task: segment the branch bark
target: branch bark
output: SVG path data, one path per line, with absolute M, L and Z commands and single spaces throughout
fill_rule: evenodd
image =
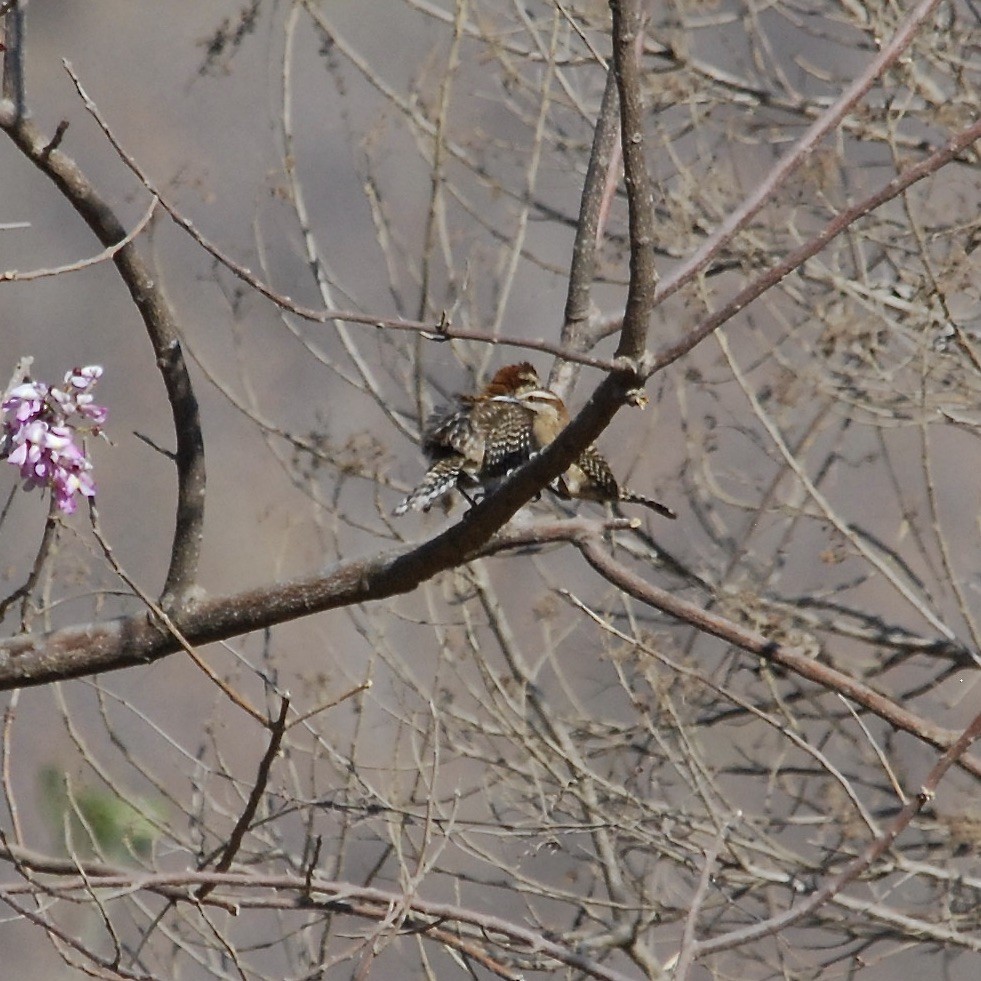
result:
M 624 162 L 624 177 L 629 207 L 630 279 L 621 335 L 616 356 L 639 361 L 645 352 L 650 314 L 653 309 L 657 276 L 654 251 L 655 231 L 652 185 L 645 158 L 644 124 L 644 108 L 640 82 L 639 53 L 642 26 L 639 0 L 610 0 L 613 17 L 613 38 L 614 66 L 620 101 L 621 138 Z

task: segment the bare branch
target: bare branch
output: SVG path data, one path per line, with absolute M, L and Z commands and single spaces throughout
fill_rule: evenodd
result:
M 621 336 L 617 349 L 617 356 L 637 362 L 645 352 L 650 315 L 654 305 L 657 273 L 654 257 L 655 232 L 652 185 L 645 158 L 644 107 L 640 82 L 639 53 L 642 46 L 642 27 L 639 0 L 612 0 L 614 68 L 619 92 L 621 143 L 624 160 L 624 179 L 629 204 L 630 280 Z
M 950 746 L 931 769 L 918 792 L 913 794 L 885 831 L 839 873 L 812 895 L 785 912 L 760 923 L 713 939 L 698 942 L 693 949 L 693 959 L 715 952 L 746 944 L 756 938 L 775 934 L 789 925 L 799 922 L 835 896 L 886 852 L 919 812 L 934 799 L 938 785 L 952 765 L 963 761 L 968 748 L 981 736 L 981 713 L 979 713 Z
M 740 229 L 744 228 L 772 197 L 774 193 L 810 156 L 824 137 L 832 131 L 913 42 L 918 31 L 938 6 L 940 0 L 921 0 L 877 55 L 834 102 L 811 126 L 746 199 L 741 207 L 731 213 L 694 255 L 664 278 L 656 292 L 655 306 L 694 279 L 735 235 Z
M 81 270 L 111 259 L 124 247 L 134 240 L 143 232 L 150 222 L 158 203 L 154 197 L 143 217 L 121 241 L 105 249 L 97 255 L 71 263 L 56 267 L 23 272 L 16 270 L 0 271 L 0 282 L 9 281 L 24 282 Z
M 209 895 L 206 902 L 226 908 L 235 904 L 238 909 L 303 910 L 329 909 L 375 920 L 387 918 L 391 909 L 407 904 L 409 911 L 404 927 L 407 932 L 431 933 L 441 923 L 452 922 L 466 931 L 463 935 L 474 940 L 502 937 L 517 947 L 555 960 L 604 981 L 634 981 L 633 977 L 606 966 L 536 931 L 502 918 L 450 903 L 435 902 L 416 897 L 410 899 L 399 893 L 311 876 L 308 883 L 302 876 L 206 871 L 132 875 L 122 870 L 111 870 L 107 867 L 86 865 L 86 876 L 100 888 L 116 890 L 131 888 L 138 882 L 140 888 L 174 899 L 194 903 L 192 891 L 203 887 L 226 888 L 220 895 Z M 39 870 L 57 874 L 60 870 L 67 878 L 51 892 L 66 894 L 85 887 L 85 879 L 78 877 L 78 867 L 72 863 L 57 863 L 19 847 L 0 845 L 0 856 L 29 868 L 37 861 Z M 16 887 L 0 887 L 0 895 L 7 901 L 24 890 Z M 245 887 L 237 904 L 227 890 Z M 445 943 L 448 934 L 437 934 Z
M 820 233 L 778 262 L 746 287 L 722 307 L 693 328 L 683 340 L 655 356 L 656 371 L 676 361 L 693 349 L 702 340 L 820 251 L 850 226 L 886 202 L 896 197 L 915 183 L 937 172 L 965 149 L 981 138 L 981 120 L 957 134 L 927 157 L 903 171 L 875 193 L 839 213 Z
M 198 407 L 182 352 L 177 321 L 161 287 L 161 276 L 139 253 L 136 243 L 132 241 L 115 252 L 113 261 L 143 319 L 170 402 L 177 442 L 178 497 L 174 537 L 163 595 L 165 606 L 180 605 L 195 583 L 203 533 L 205 486 L 204 446 Z M 111 249 L 127 238 L 127 233 L 111 208 L 72 159 L 59 150 L 51 150 L 50 143 L 30 119 L 18 117 L 6 122 L 0 112 L 0 124 L 15 145 L 46 176 L 53 182 L 106 248 Z
M 265 754 L 260 762 L 256 778 L 245 806 L 242 811 L 215 866 L 215 871 L 220 873 L 226 871 L 230 868 L 267 789 L 269 775 L 272 764 L 279 752 L 283 737 L 287 728 L 287 717 L 290 705 L 290 699 L 284 695 L 281 699 L 279 716 L 270 723 L 270 738 Z M 196 895 L 197 901 L 203 901 L 214 888 L 213 884 L 209 883 L 201 886 Z
M 586 560 L 606 578 L 630 595 L 707 633 L 721 638 L 743 650 L 788 669 L 830 691 L 834 691 L 857 703 L 897 728 L 910 733 L 935 748 L 947 750 L 957 742 L 957 733 L 939 727 L 919 717 L 858 681 L 833 668 L 816 661 L 800 651 L 775 641 L 648 583 L 606 553 L 595 539 L 584 539 L 576 543 Z M 981 760 L 966 756 L 958 759 L 961 766 L 976 776 L 981 776 Z

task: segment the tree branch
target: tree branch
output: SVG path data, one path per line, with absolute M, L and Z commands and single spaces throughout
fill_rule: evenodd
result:
M 655 307 L 694 279 L 739 231 L 746 226 L 790 176 L 806 162 L 821 141 L 850 111 L 912 43 L 918 31 L 939 4 L 940 0 L 921 0 L 889 41 L 856 79 L 827 110 L 820 115 L 791 149 L 771 170 L 740 206 L 726 219 L 693 256 L 666 276 L 657 290 L 654 300 Z M 605 336 L 619 329 L 617 321 L 611 319 L 597 336 Z
M 611 64 L 607 70 L 606 84 L 596 124 L 580 202 L 580 207 L 571 259 L 561 343 L 564 348 L 578 351 L 588 349 L 593 342 L 584 335 L 592 310 L 592 285 L 595 275 L 597 251 L 603 227 L 607 187 L 613 178 L 612 170 L 619 161 L 619 120 L 616 75 Z M 556 364 L 549 379 L 549 387 L 565 398 L 571 389 L 575 375 L 571 361 Z
M 161 276 L 151 263 L 143 258 L 136 243 L 131 240 L 111 257 L 143 320 L 172 409 L 177 447 L 176 458 L 178 488 L 175 529 L 161 605 L 177 608 L 194 587 L 202 543 L 206 480 L 203 438 L 198 406 L 182 351 L 176 318 L 161 288 Z M 108 250 L 126 240 L 127 232 L 110 206 L 71 158 L 53 146 L 29 118 L 15 116 L 11 120 L 0 108 L 0 124 L 16 147 L 53 183 Z
M 872 195 L 842 211 L 824 227 L 820 233 L 795 250 L 742 290 L 730 301 L 691 330 L 686 337 L 655 357 L 655 370 L 659 370 L 679 359 L 750 303 L 779 282 L 826 246 L 855 222 L 898 195 L 917 182 L 931 175 L 950 162 L 955 156 L 981 138 L 981 119 L 953 137 L 930 155 L 899 174 Z
M 934 799 L 938 785 L 948 770 L 957 762 L 966 763 L 969 758 L 964 755 L 971 744 L 981 736 L 981 713 L 979 713 L 934 765 L 918 792 L 911 797 L 886 830 L 837 875 L 803 902 L 782 913 L 763 921 L 714 939 L 695 942 L 691 959 L 746 944 L 763 937 L 775 935 L 805 917 L 830 900 L 847 885 L 866 870 L 892 846 L 896 839 L 928 802 Z
M 374 920 L 384 920 L 394 908 L 408 908 L 403 931 L 429 935 L 443 923 L 455 923 L 458 930 L 438 937 L 442 941 L 459 936 L 487 943 L 495 942 L 490 938 L 506 938 L 516 953 L 531 952 L 569 966 L 604 981 L 636 981 L 633 977 L 601 964 L 558 939 L 509 920 L 456 904 L 432 901 L 395 892 L 321 877 L 284 874 L 186 871 L 157 873 L 131 872 L 96 863 L 84 863 L 84 876 L 79 876 L 79 866 L 72 861 L 56 860 L 17 846 L 0 843 L 0 857 L 26 868 L 66 877 L 65 882 L 49 885 L 48 892 L 54 894 L 92 888 L 122 890 L 137 888 L 180 901 L 195 902 L 194 889 L 225 887 L 223 894 L 209 896 L 207 902 L 226 909 L 260 908 L 281 910 L 326 909 Z M 0 895 L 11 896 L 33 889 L 30 883 L 23 886 L 0 887 Z M 227 890 L 240 890 L 244 893 L 231 897 Z
M 290 703 L 289 696 L 282 696 L 279 715 L 270 725 L 271 734 L 268 746 L 259 765 L 257 776 L 245 806 L 237 821 L 215 866 L 215 872 L 225 872 L 230 868 L 265 793 L 271 768 L 280 748 L 287 726 L 286 721 Z M 196 897 L 198 901 L 203 900 L 214 888 L 214 884 L 206 883 L 199 888 Z
M 624 162 L 624 179 L 629 205 L 630 279 L 621 335 L 616 356 L 638 361 L 646 351 L 647 330 L 654 301 L 657 278 L 654 249 L 655 231 L 652 187 L 645 157 L 644 126 L 644 108 L 640 82 L 639 51 L 641 36 L 640 3 L 636 0 L 609 0 L 613 16 L 613 39 L 614 67 L 619 93 L 622 147 Z
M 958 733 L 938 726 L 914 714 L 873 689 L 840 671 L 817 661 L 794 648 L 769 639 L 763 635 L 700 607 L 649 583 L 609 555 L 594 537 L 579 540 L 575 543 L 588 563 L 611 583 L 642 602 L 750 653 L 789 670 L 829 691 L 833 691 L 859 704 L 898 729 L 909 733 L 935 748 L 946 750 L 956 743 Z M 962 768 L 981 778 L 981 760 L 966 756 L 959 761 Z

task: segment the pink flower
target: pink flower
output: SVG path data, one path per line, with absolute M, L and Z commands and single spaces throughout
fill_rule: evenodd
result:
M 5 419 L 0 437 L 0 456 L 19 469 L 26 489 L 50 487 L 57 505 L 63 513 L 70 514 L 77 509 L 76 495 L 94 497 L 96 488 L 91 475 L 92 465 L 75 441 L 77 433 L 98 434 L 107 417 L 107 409 L 94 403 L 91 390 L 103 373 L 101 366 L 93 365 L 74 369 L 65 375 L 63 389 L 50 387 L 41 382 L 28 382 L 15 387 L 1 406 L 4 411 L 12 411 L 12 418 Z

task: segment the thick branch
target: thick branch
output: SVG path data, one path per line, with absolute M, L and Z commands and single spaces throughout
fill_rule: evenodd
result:
M 200 556 L 205 498 L 205 460 L 199 412 L 184 358 L 175 317 L 161 290 L 161 276 L 140 254 L 134 241 L 116 251 L 113 261 L 143 319 L 169 399 L 175 424 L 178 491 L 176 520 L 171 557 L 164 590 L 164 606 L 178 605 L 194 584 Z M 26 157 L 54 183 L 107 249 L 127 239 L 127 232 L 111 208 L 72 159 L 54 147 L 29 119 L 3 112 L 0 105 L 0 126 Z
M 611 401 L 598 402 L 589 414 L 583 413 L 550 448 L 511 476 L 500 489 L 465 514 L 461 521 L 428 542 L 390 551 L 374 557 L 341 562 L 327 573 L 254 589 L 233 596 L 206 600 L 173 612 L 171 621 L 184 639 L 194 646 L 237 636 L 319 612 L 407 593 L 442 571 L 460 565 L 478 553 L 486 554 L 487 543 L 521 506 L 559 475 L 594 437 L 617 408 L 617 386 L 608 379 L 599 390 L 612 390 Z M 0 642 L 0 691 L 145 664 L 181 650 L 183 643 L 149 612 L 103 622 L 67 627 L 44 634 L 17 636 Z
M 471 510 L 459 524 L 419 547 L 397 550 L 378 557 L 341 563 L 325 576 L 300 579 L 275 587 L 263 587 L 231 597 L 204 601 L 175 617 L 175 625 L 189 642 L 198 645 L 232 637 L 314 613 L 406 593 L 437 572 L 489 551 L 484 547 L 491 537 L 491 522 L 517 509 L 527 486 L 537 487 L 533 469 L 542 470 L 547 458 L 562 459 L 550 450 L 513 475 L 499 491 Z M 641 601 L 848 698 L 889 723 L 936 748 L 949 749 L 958 735 L 925 720 L 851 677 L 749 629 L 703 609 L 646 582 L 606 553 L 595 536 L 595 525 L 585 529 L 578 520 L 565 529 L 589 563 L 609 581 Z M 182 649 L 179 641 L 143 614 L 96 624 L 70 627 L 37 636 L 20 636 L 0 643 L 0 690 L 144 664 Z M 981 760 L 965 755 L 958 764 L 970 773 L 981 777 Z M 528 544 L 525 534 L 501 539 L 502 548 Z M 561 540 L 557 529 L 548 525 L 546 539 Z
M 611 0 L 610 4 L 613 15 L 613 39 L 614 65 L 620 101 L 621 139 L 624 161 L 624 178 L 629 205 L 630 279 L 622 331 L 616 355 L 636 361 L 645 353 L 647 332 L 657 281 L 654 250 L 655 230 L 652 185 L 645 158 L 644 127 L 644 108 L 640 82 L 639 45 L 641 21 L 639 0 Z

